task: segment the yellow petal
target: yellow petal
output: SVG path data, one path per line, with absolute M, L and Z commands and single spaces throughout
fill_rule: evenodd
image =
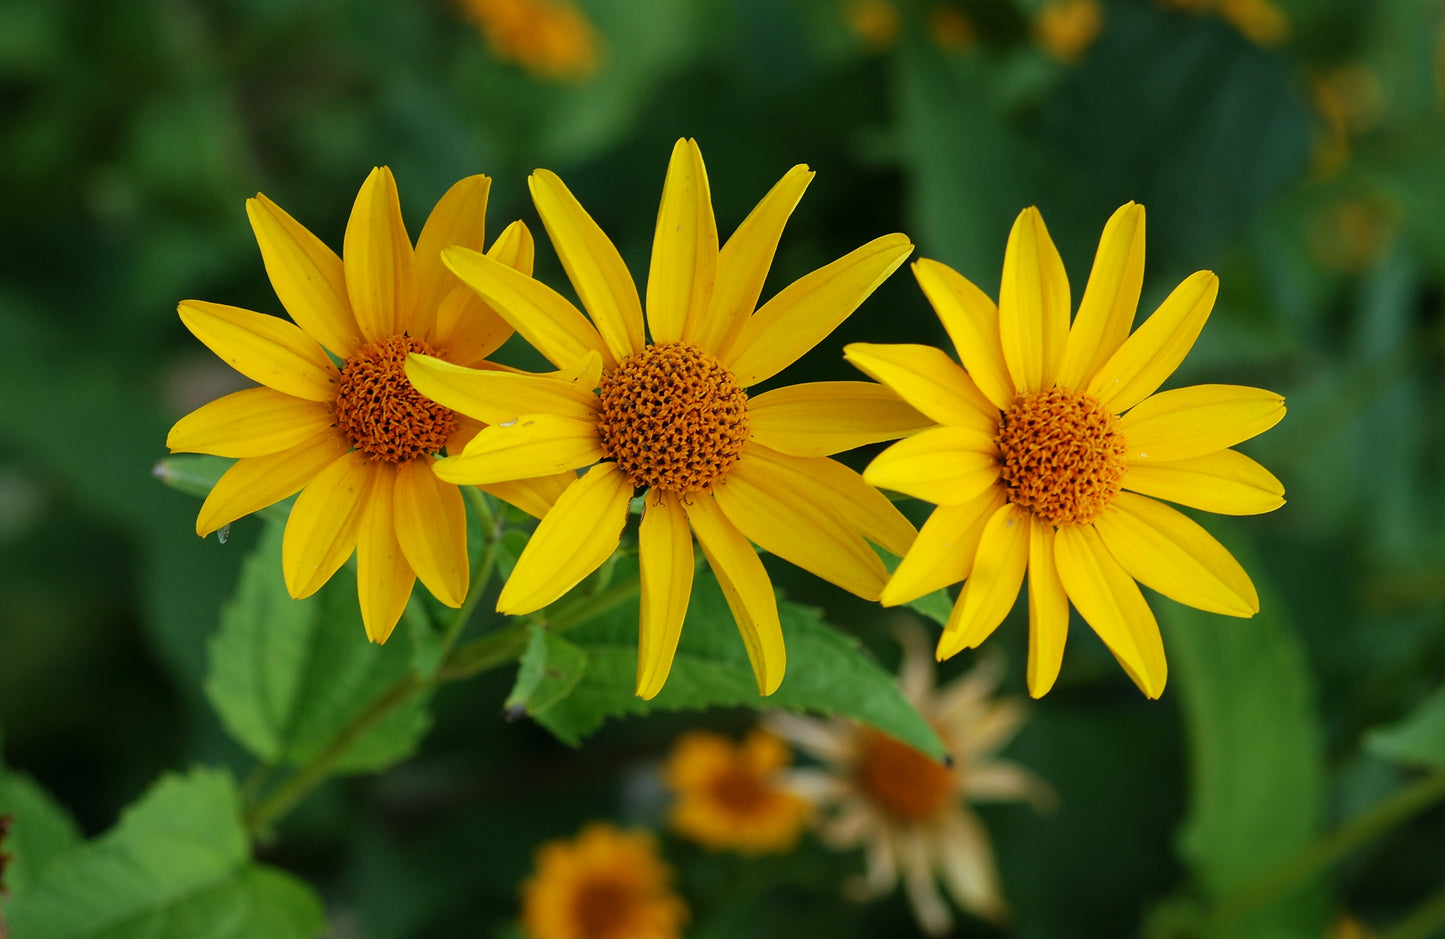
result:
M 532 414 L 519 417 L 505 424 L 489 426 L 476 436 L 460 454 L 436 460 L 434 470 L 439 479 L 456 484 L 483 485 L 533 478 L 589 466 L 604 456 L 594 425 L 548 414 Z
M 942 426 L 926 430 L 895 443 L 876 457 L 864 471 L 863 477 L 871 485 L 900 492 L 938 505 L 955 505 L 971 500 L 992 486 L 998 479 L 1000 469 L 993 439 L 975 429 Z
M 718 237 L 705 167 L 696 141 L 679 139 L 676 143 L 669 164 L 656 226 L 647 289 L 647 318 L 654 343 L 667 343 L 683 339 L 688 323 L 702 320 L 707 314 L 718 267 Z
M 320 345 L 297 326 L 280 318 L 220 304 L 190 300 L 179 303 L 178 311 L 183 323 L 196 337 L 236 371 L 269 388 L 306 400 L 330 402 L 336 398 L 339 373 Z
M 486 255 L 462 247 L 443 251 L 443 262 L 465 283 L 481 297 L 539 352 L 559 368 L 566 367 L 591 351 L 598 351 L 608 369 L 616 365 L 616 360 L 586 317 L 564 298 L 540 282 Z
M 475 365 L 483 361 L 513 334 L 514 328 L 476 293 L 449 273 L 447 281 L 456 285 L 444 297 L 437 311 L 435 345 L 442 358 L 463 365 Z M 486 253 L 490 257 L 528 277 L 532 275 L 535 252 L 535 247 L 531 234 L 521 221 L 515 221 L 506 227 Z M 445 268 L 439 254 L 438 263 Z
M 416 243 L 415 268 L 416 307 L 412 325 L 412 335 L 432 336 L 437 311 L 442 301 L 457 285 L 455 278 L 442 264 L 441 251 L 449 246 L 457 245 L 481 251 L 485 244 L 485 216 L 491 180 L 486 175 L 472 175 L 452 185 L 436 204 L 426 221 Z
M 971 573 L 985 524 L 1006 501 L 1002 487 L 991 487 L 980 495 L 959 505 L 944 505 L 936 508 L 921 528 L 912 547 L 903 558 L 880 595 L 880 602 L 885 606 L 894 606 L 911 601 L 933 591 L 965 580 Z
M 424 457 L 397 467 L 394 495 L 396 537 L 411 569 L 437 599 L 454 608 L 461 606 L 468 592 L 469 576 L 464 499 L 458 488 L 436 478 L 432 471 L 432 460 Z
M 369 639 L 379 644 L 386 642 L 405 608 L 416 578 L 398 541 L 393 508 L 393 468 L 386 464 L 379 464 L 364 509 L 357 544 L 357 566 L 358 594 L 363 624 Z
M 603 358 L 610 366 L 645 347 L 642 310 L 634 281 L 616 248 L 559 178 L 547 169 L 537 169 L 528 180 L 534 202 L 570 281 L 610 353 Z
M 1239 617 L 1249 617 L 1258 612 L 1260 600 L 1248 575 L 1226 548 L 1193 520 L 1151 498 L 1120 492 L 1093 525 L 1107 549 L 1131 577 L 1178 602 L 1204 610 Z
M 984 525 L 972 570 L 961 592 L 940 639 L 936 654 L 940 661 L 950 657 L 963 649 L 976 647 L 990 635 L 1010 612 L 1019 594 L 1029 559 L 1031 521 L 1029 515 L 1017 506 L 1007 503 L 997 509 Z
M 288 591 L 297 599 L 309 596 L 322 586 L 348 558 L 356 546 L 379 464 L 357 450 L 338 458 L 314 477 L 297 498 L 287 523 L 283 539 L 283 570 Z
M 1086 391 L 1115 413 L 1122 413 L 1154 393 L 1179 365 L 1192 347 L 1209 316 L 1218 292 L 1218 279 L 1212 272 L 1199 271 L 1182 281 L 1159 307 L 1108 359 L 1088 380 Z
M 903 234 L 891 234 L 880 237 L 792 283 L 771 299 L 745 323 L 735 343 L 722 357 L 723 364 L 731 368 L 742 387 L 747 387 L 774 376 L 803 355 L 842 323 L 906 258 L 914 247 Z
M 1117 210 L 1105 226 L 1078 313 L 1069 332 L 1063 363 L 1057 380 L 1060 387 L 1081 389 L 1127 338 L 1135 316 L 1142 285 L 1145 257 L 1145 213 L 1143 207 L 1131 201 Z
M 750 438 L 777 451 L 799 456 L 826 456 L 867 444 L 895 439 L 931 426 L 931 421 L 905 402 L 891 389 L 869 382 L 810 382 L 778 388 L 749 399 L 747 406 Z
M 950 337 L 961 362 L 979 389 L 997 409 L 1006 409 L 1012 404 L 1017 392 L 1004 360 L 1001 341 L 998 309 L 991 299 L 972 283 L 944 264 L 927 259 L 921 259 L 913 265 L 914 275 Z
M 629 478 L 611 462 L 595 466 L 569 487 L 539 524 L 515 566 L 511 576 L 501 592 L 497 606 L 500 612 L 519 615 L 532 612 L 555 601 L 595 570 L 617 549 L 626 520 L 633 487 Z
M 1028 572 L 1028 585 L 1030 625 L 1027 670 L 1029 694 L 1039 699 L 1052 688 L 1060 670 L 1067 634 L 1069 619 L 1069 601 L 1058 575 L 1055 559 L 1055 527 L 1051 524 L 1033 518 L 1030 538 Z
M 1006 365 L 1015 387 L 1021 392 L 1036 392 L 1053 386 L 1068 336 L 1071 305 L 1070 292 L 1065 269 L 1038 210 L 1031 206 L 1020 213 L 1011 231 L 1006 249 L 999 304 L 1001 344 Z
M 315 476 L 350 449 L 350 444 L 339 433 L 329 431 L 288 450 L 264 456 L 240 459 L 220 477 L 203 504 L 197 518 L 197 534 L 203 537 L 240 518 L 269 506 L 297 492 Z
M 748 540 L 726 517 L 712 496 L 702 493 L 693 493 L 683 506 L 698 542 L 724 594 L 738 627 L 749 657 L 761 695 L 770 695 L 779 687 L 786 669 L 786 653 L 773 587 L 761 562 Z
M 388 167 L 373 168 L 359 192 L 346 228 L 343 245 L 345 278 L 352 309 L 363 336 L 370 342 L 411 330 L 415 299 L 413 249 L 402 218 L 395 181 Z
M 539 519 L 546 515 L 569 485 L 578 479 L 572 470 L 546 476 L 484 485 L 477 487 Z
M 348 300 L 342 260 L 329 247 L 263 194 L 258 193 L 256 197 L 247 201 L 247 212 L 273 289 L 290 316 L 307 334 L 340 357 L 346 358 L 356 351 L 363 341 Z
M 646 506 L 639 530 L 638 558 L 641 588 L 640 625 L 636 695 L 649 701 L 661 690 L 669 674 L 690 600 L 694 572 L 691 532 L 687 516 L 678 497 L 672 493 L 653 491 L 645 499 Z
M 785 224 L 814 175 L 805 165 L 799 164 L 791 169 L 758 204 L 723 246 L 719 254 L 715 284 L 706 316 L 686 324 L 684 338 L 711 354 L 720 356 L 733 342 L 756 307 Z
M 166 445 L 173 452 L 196 452 L 228 457 L 255 457 L 290 449 L 327 431 L 335 422 L 331 409 L 325 404 L 298 398 L 264 387 L 247 389 L 224 396 L 192 412 L 174 425 L 168 435 Z
M 1205 456 L 1165 463 L 1135 463 L 1128 466 L 1123 483 L 1125 489 L 1206 511 L 1230 515 L 1258 514 L 1275 510 L 1284 504 L 1284 486 L 1276 477 L 1254 460 L 1234 450 L 1222 450 Z
M 1266 431 L 1282 419 L 1286 411 L 1282 396 L 1269 391 L 1242 386 L 1212 384 L 1191 386 L 1159 393 L 1140 403 L 1120 420 L 1120 429 L 1128 445 L 1126 459 L 1131 467 L 1139 462 L 1164 463 L 1195 458 L 1223 450 Z
M 888 576 L 887 569 L 861 536 L 832 506 L 818 497 L 799 494 L 773 465 L 746 451 L 714 491 L 714 498 L 730 522 L 749 539 L 768 551 L 865 599 L 875 600 Z
M 544 376 L 467 368 L 433 357 L 412 353 L 405 364 L 407 377 L 419 392 L 439 404 L 489 424 L 501 424 L 528 413 L 548 413 L 578 421 L 596 421 L 597 398 L 591 391 L 568 382 Z
M 845 347 L 845 358 L 866 374 L 891 388 L 918 411 L 940 424 L 971 428 L 990 435 L 997 433 L 1000 413 L 981 392 L 963 369 L 939 349 L 927 345 L 853 343 Z
M 1137 686 L 1150 698 L 1158 698 L 1162 693 L 1167 677 L 1167 665 L 1157 621 L 1134 581 L 1114 559 L 1091 525 L 1068 525 L 1058 529 L 1055 544 L 1055 558 L 1060 580 L 1073 605 L 1104 642 Z

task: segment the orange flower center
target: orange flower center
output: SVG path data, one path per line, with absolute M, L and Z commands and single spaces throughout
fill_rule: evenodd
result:
M 681 494 L 711 490 L 735 463 L 748 437 L 747 397 L 730 372 L 711 356 L 687 342 L 650 345 L 603 376 L 598 389 L 601 401 L 597 427 L 604 451 L 640 488 L 653 487 Z
M 634 892 L 622 883 L 605 879 L 597 879 L 585 882 L 579 886 L 574 899 L 573 916 L 576 927 L 575 935 L 584 939 L 607 939 L 614 936 L 621 937 L 632 916 L 634 901 Z
M 735 765 L 719 773 L 709 788 L 710 795 L 721 807 L 737 816 L 751 816 L 759 814 L 766 809 L 770 801 L 772 793 L 748 767 Z
M 859 760 L 855 770 L 857 784 L 875 806 L 895 821 L 906 823 L 924 822 L 933 818 L 955 801 L 955 778 L 953 770 L 931 759 L 909 746 L 871 729 L 864 729 L 863 743 Z
M 1054 524 L 1084 524 L 1096 519 L 1120 490 L 1125 469 L 1126 444 L 1114 415 L 1097 400 L 1085 394 L 1058 388 L 1019 396 L 1002 415 L 996 439 L 1002 467 L 1001 476 L 1009 501 Z
M 362 347 L 343 363 L 335 407 L 336 425 L 356 449 L 377 460 L 401 464 L 441 450 L 455 428 L 456 418 L 454 412 L 425 398 L 410 384 L 403 371 L 408 353 L 437 354 L 430 345 L 419 339 L 402 335 L 386 338 Z

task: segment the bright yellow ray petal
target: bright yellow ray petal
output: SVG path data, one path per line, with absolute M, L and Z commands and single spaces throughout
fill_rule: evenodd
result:
M 852 343 L 845 347 L 845 358 L 866 374 L 891 388 L 914 408 L 941 424 L 970 428 L 992 435 L 998 431 L 999 412 L 977 387 L 962 368 L 939 349 L 925 345 Z
M 365 504 L 356 546 L 358 595 L 364 628 L 371 641 L 381 644 L 387 641 L 406 606 L 416 579 L 397 537 L 397 525 L 394 520 L 393 477 L 396 471 L 390 464 L 377 464 L 374 481 Z
M 439 479 L 456 484 L 485 485 L 532 478 L 590 466 L 604 456 L 594 425 L 548 414 L 524 415 L 506 423 L 487 427 L 464 448 L 461 454 L 436 460 L 434 470 Z
M 920 259 L 913 266 L 915 277 L 950 337 L 960 360 L 979 389 L 997 409 L 1007 409 L 1018 393 L 1004 361 L 1001 341 L 998 308 L 991 299 L 972 283 L 944 264 L 928 259 Z
M 863 477 L 871 485 L 900 492 L 939 505 L 956 505 L 973 499 L 997 482 L 1000 470 L 993 438 L 971 428 L 940 426 L 919 433 L 895 443 L 876 457 L 864 471 Z
M 1145 257 L 1145 212 L 1143 207 L 1131 201 L 1118 209 L 1105 226 L 1078 313 L 1070 330 L 1057 383 L 1063 388 L 1080 389 L 1127 338 L 1135 316 L 1142 285 Z
M 611 462 L 596 465 L 566 490 L 539 524 L 520 557 L 498 600 L 497 611 L 518 615 L 532 612 L 555 601 L 595 570 L 617 549 L 626 520 L 633 487 L 629 478 Z
M 178 312 L 185 326 L 204 344 L 235 370 L 261 384 L 286 394 L 312 401 L 330 402 L 336 398 L 339 373 L 320 345 L 294 324 L 280 318 L 220 304 L 187 299 L 179 304 Z
M 604 356 L 610 365 L 641 350 L 644 344 L 642 308 L 632 276 L 614 245 L 558 177 L 548 170 L 538 169 L 529 178 L 528 182 L 535 205 L 570 281 L 611 355 Z
M 348 300 L 342 260 L 329 247 L 262 193 L 247 201 L 247 212 L 273 289 L 290 316 L 306 333 L 342 359 L 359 349 L 362 339 Z
M 283 570 L 289 594 L 298 599 L 309 596 L 322 586 L 350 556 L 356 545 L 380 464 L 358 451 L 353 451 L 338 458 L 314 477 L 302 491 L 291 511 L 283 538 Z
M 1275 510 L 1284 504 L 1284 486 L 1276 477 L 1254 460 L 1234 450 L 1223 450 L 1205 456 L 1165 463 L 1135 463 L 1128 466 L 1123 482 L 1125 489 L 1190 507 L 1220 514 L 1235 515 L 1258 514 Z
M 431 470 L 432 459 L 422 458 L 397 467 L 394 495 L 396 537 L 411 569 L 437 599 L 451 607 L 460 607 L 468 592 L 469 578 L 464 500 L 457 486 L 440 481 Z
M 1130 467 L 1142 462 L 1164 463 L 1200 457 L 1228 448 L 1268 430 L 1284 417 L 1286 410 L 1282 396 L 1270 391 L 1242 386 L 1211 384 L 1192 386 L 1161 392 L 1140 403 L 1122 418 L 1119 425 L 1128 447 L 1126 458 Z
M 791 168 L 757 205 L 722 247 L 718 259 L 716 279 L 706 316 L 687 323 L 683 338 L 719 358 L 730 346 L 756 307 L 785 224 L 814 175 L 805 165 L 800 164 Z
M 578 479 L 572 470 L 531 479 L 516 480 L 479 486 L 484 491 L 520 509 L 535 518 L 544 518 L 569 485 Z
M 1030 539 L 1030 518 L 1024 510 L 1007 503 L 997 509 L 984 525 L 973 567 L 940 638 L 936 654 L 940 661 L 950 657 L 963 649 L 977 647 L 991 634 L 1009 613 L 1017 599 L 1028 563 Z
M 1055 559 L 1056 532 L 1053 525 L 1034 518 L 1031 527 L 1028 568 L 1028 587 L 1030 626 L 1027 668 L 1027 679 L 1030 696 L 1040 698 L 1052 688 L 1060 670 L 1066 641 L 1069 618 L 1069 601 L 1058 575 Z
M 540 282 L 486 255 L 462 247 L 443 251 L 443 262 L 465 283 L 475 291 L 525 339 L 558 368 L 566 367 L 591 351 L 598 351 L 608 369 L 616 365 L 616 359 L 586 317 L 564 298 Z
M 477 365 L 499 348 L 514 332 L 513 327 L 469 287 L 448 274 L 448 281 L 457 285 L 444 295 L 436 314 L 435 344 L 441 357 L 461 365 Z M 532 274 L 536 248 L 526 225 L 519 220 L 507 226 L 485 255 L 527 276 Z M 438 254 L 438 263 L 445 268 Z
M 880 237 L 792 283 L 771 299 L 745 323 L 735 343 L 720 360 L 731 369 L 744 388 L 772 377 L 802 356 L 843 322 L 906 258 L 914 247 L 903 234 L 891 234 Z
M 489 424 L 500 424 L 526 413 L 547 413 L 583 422 L 595 420 L 598 398 L 590 391 L 568 382 L 536 375 L 466 368 L 437 358 L 414 353 L 409 355 L 405 366 L 407 377 L 419 392 L 439 404 Z
M 870 382 L 837 381 L 808 383 L 778 388 L 749 399 L 747 406 L 750 438 L 777 451 L 799 456 L 826 456 L 867 444 L 899 438 L 931 426 L 931 421 L 905 402 L 889 388 Z
M 1093 525 L 1107 549 L 1131 577 L 1172 599 L 1203 610 L 1238 617 L 1249 617 L 1258 612 L 1260 600 L 1248 575 L 1226 548 L 1194 521 L 1178 511 L 1152 499 L 1130 493 L 1119 493 Z
M 1122 413 L 1154 393 L 1179 365 L 1192 347 L 1209 316 L 1218 293 L 1218 279 L 1212 272 L 1199 271 L 1182 281 L 1150 317 L 1088 379 L 1086 391 L 1115 413 Z
M 436 204 L 426 221 L 416 243 L 415 262 L 416 307 L 412 325 L 412 335 L 432 336 L 436 313 L 443 299 L 456 285 L 455 279 L 441 262 L 441 251 L 449 246 L 458 245 L 480 251 L 485 247 L 485 216 L 491 179 L 479 174 L 464 178 L 452 185 Z
M 1020 392 L 1035 392 L 1051 387 L 1058 372 L 1068 335 L 1071 304 L 1069 285 L 1061 259 L 1036 208 L 1030 206 L 1017 217 L 1007 242 L 999 301 L 1000 338 L 1005 362 L 1014 385 Z
M 1167 665 L 1157 621 L 1134 581 L 1114 559 L 1091 525 L 1069 525 L 1058 529 L 1055 544 L 1055 558 L 1060 579 L 1073 605 L 1109 648 L 1129 676 L 1149 698 L 1159 698 L 1167 680 Z
M 723 591 L 745 645 L 761 695 L 771 695 L 779 686 L 786 670 L 786 652 L 772 584 L 760 560 L 748 540 L 727 518 L 712 496 L 695 492 L 683 506 L 698 542 Z
M 933 591 L 965 580 L 971 573 L 985 524 L 1006 501 L 1002 487 L 991 487 L 983 493 L 963 504 L 938 506 L 920 529 L 912 547 L 903 558 L 880 595 L 882 605 L 891 607 L 908 602 Z
M 395 181 L 388 167 L 373 168 L 359 192 L 346 228 L 343 245 L 343 259 L 346 283 L 352 309 L 363 336 L 371 342 L 411 330 L 415 298 L 413 249 L 403 221 Z
M 663 343 L 683 340 L 688 324 L 704 319 L 708 311 L 718 267 L 718 237 L 706 172 L 700 151 L 695 141 L 679 139 L 676 143 L 669 164 L 656 225 L 647 289 L 647 319 L 653 342 Z
M 328 431 L 291 449 L 264 456 L 240 459 L 221 476 L 202 505 L 197 520 L 197 534 L 203 537 L 240 518 L 267 507 L 299 491 L 314 477 L 350 449 L 350 444 L 339 433 Z
M 327 431 L 335 423 L 331 409 L 324 403 L 297 398 L 269 388 L 262 387 L 245 389 L 219 398 L 186 415 L 171 428 L 166 443 L 171 452 L 196 452 L 228 457 L 255 457 L 290 449 Z
M 641 588 L 640 621 L 636 695 L 648 701 L 661 690 L 669 674 L 690 600 L 694 570 L 691 529 L 680 499 L 673 493 L 653 491 L 648 494 L 639 532 L 638 556 Z

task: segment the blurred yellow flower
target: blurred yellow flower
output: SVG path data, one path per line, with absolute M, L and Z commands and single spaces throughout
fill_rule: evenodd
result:
M 1290 25 L 1287 16 L 1272 0 L 1157 0 L 1162 6 L 1196 14 L 1216 14 L 1257 45 L 1268 47 L 1281 45 L 1289 39 Z
M 540 169 L 529 179 L 534 201 L 590 321 L 572 303 L 544 285 L 466 247 L 445 251 L 446 263 L 556 366 L 570 371 L 573 381 L 470 370 L 422 355 L 411 357 L 406 373 L 424 394 L 447 407 L 491 424 L 459 455 L 437 461 L 437 476 L 454 483 L 495 483 L 564 470 L 588 469 L 542 520 L 500 594 L 499 611 L 528 614 L 560 598 L 614 553 L 636 491 L 646 492 L 639 534 L 641 601 L 637 694 L 650 699 L 662 689 L 670 668 L 692 592 L 694 534 L 725 593 L 742 635 L 762 694 L 772 694 L 784 676 L 785 649 L 772 585 L 753 543 L 866 599 L 876 599 L 888 574 L 868 539 L 899 555 L 913 542 L 914 529 L 887 499 L 829 454 L 897 437 L 930 423 L 889 390 L 866 382 L 827 382 L 781 387 L 750 399 L 744 389 L 772 378 L 829 334 L 907 257 L 913 247 L 901 233 L 882 236 L 791 284 L 754 312 L 784 224 L 814 174 L 800 164 L 786 174 L 720 250 L 702 155 L 694 141 L 680 139 L 673 150 L 659 211 L 647 289 L 648 343 L 639 295 L 620 253 L 556 175 Z
M 1158 625 L 1135 580 L 1182 603 L 1231 616 L 1250 617 L 1259 609 L 1255 588 L 1237 560 L 1196 522 L 1150 496 L 1213 512 L 1244 515 L 1272 511 L 1284 503 L 1282 485 L 1267 470 L 1231 447 L 1269 429 L 1285 415 L 1284 399 L 1270 391 L 1231 385 L 1198 385 L 1155 393 L 1192 348 L 1212 309 L 1219 284 L 1214 274 L 1200 270 L 1179 285 L 1144 324 L 1130 336 L 1144 273 L 1144 208 L 1131 202 L 1117 210 L 1104 229 L 1091 275 L 1072 326 L 1070 290 L 1063 263 L 1035 207 L 1018 215 L 1006 247 L 998 306 L 961 275 L 934 260 L 918 260 L 912 270 L 952 340 L 964 367 L 929 346 L 852 344 L 844 350 L 850 361 L 940 424 L 888 447 L 865 471 L 865 480 L 939 505 L 882 593 L 884 605 L 898 605 L 960 580 L 964 584 L 936 650 L 940 660 L 982 643 L 1012 609 L 1027 571 L 1030 621 L 1028 685 L 1035 698 L 1048 692 L 1060 671 L 1071 601 L 1140 688 L 1153 699 L 1164 689 L 1167 667 Z
M 1033 26 L 1035 41 L 1050 56 L 1061 63 L 1070 64 L 1078 61 L 1099 35 L 1104 23 L 1104 12 L 1097 0 L 1049 0 L 1035 16 Z
M 489 178 L 477 175 L 458 182 L 438 201 L 414 249 L 403 224 L 395 182 L 388 168 L 373 169 L 358 195 L 347 226 L 342 259 L 263 194 L 248 201 L 247 209 L 273 289 L 294 321 L 215 303 L 191 300 L 179 304 L 179 316 L 194 335 L 237 371 L 262 385 L 222 397 L 179 420 L 166 438 L 171 452 L 197 452 L 238 459 L 205 499 L 196 523 L 201 536 L 301 491 L 285 526 L 283 568 L 288 592 L 298 599 L 314 594 L 356 550 L 361 611 L 367 634 L 376 643 L 389 638 L 418 577 L 440 601 L 457 608 L 467 594 L 469 576 L 463 501 L 459 489 L 434 477 L 433 456 L 447 447 L 459 448 L 482 426 L 424 398 L 409 385 L 402 368 L 409 352 L 423 352 L 460 365 L 479 366 L 513 331 L 441 265 L 440 250 L 455 243 L 482 248 Z M 535 245 L 520 221 L 505 229 L 488 254 L 519 276 L 530 275 Z M 496 491 L 540 514 L 561 494 L 564 480 L 550 479 L 506 487 Z
M 1378 934 L 1349 914 L 1341 914 L 1328 930 L 1325 939 L 1377 939 Z
M 461 0 L 463 12 L 478 26 L 493 53 L 500 59 L 515 63 L 540 77 L 551 80 L 574 80 L 586 78 L 594 74 L 598 66 L 600 41 L 595 29 L 581 9 L 567 0 Z
M 552 841 L 542 846 L 536 855 L 535 873 L 522 887 L 522 928 L 531 939 L 677 939 L 688 914 L 686 904 L 671 890 L 672 870 L 658 855 L 655 837 L 644 831 L 624 832 L 605 822 L 587 824 L 576 839 Z
M 959 51 L 972 45 L 976 37 L 973 21 L 961 10 L 954 6 L 944 3 L 937 3 L 929 11 L 927 21 L 928 36 L 937 47 L 951 51 Z
M 1369 131 L 1379 123 L 1385 110 L 1385 92 L 1377 72 L 1362 63 L 1351 63 L 1318 73 L 1311 78 L 1312 101 L 1319 123 L 1314 145 L 1313 170 L 1317 176 L 1329 176 L 1342 169 L 1348 164 L 1354 138 Z
M 808 816 L 808 803 L 781 785 L 782 775 L 792 759 L 787 743 L 763 729 L 754 729 L 740 745 L 723 736 L 705 731 L 687 732 L 676 741 L 663 772 L 664 783 L 674 795 L 668 821 L 675 832 L 713 850 L 734 850 L 747 854 L 791 851 Z
M 819 834 L 827 844 L 841 850 L 863 847 L 866 863 L 864 879 L 850 890 L 860 900 L 887 894 L 901 879 L 919 924 L 932 936 L 949 932 L 953 919 L 937 887 L 939 877 L 959 908 L 996 923 L 1008 915 L 986 830 L 966 803 L 1030 800 L 1037 808 L 1049 808 L 1055 799 L 1051 789 L 1025 768 L 995 755 L 1017 732 L 1027 716 L 1022 700 L 990 698 L 1002 674 L 999 659 L 990 657 L 943 688 L 935 689 L 935 670 L 920 629 L 900 631 L 905 651 L 899 679 L 903 694 L 932 725 L 950 752 L 951 764 L 946 766 L 875 730 L 843 720 L 825 721 L 785 714 L 770 715 L 767 725 L 823 764 L 822 769 L 797 769 L 788 774 L 791 787 L 829 811 L 818 820 Z
M 848 25 L 864 42 L 871 51 L 880 52 L 891 48 L 899 36 L 901 25 L 900 11 L 891 0 L 847 0 L 843 6 L 843 16 Z

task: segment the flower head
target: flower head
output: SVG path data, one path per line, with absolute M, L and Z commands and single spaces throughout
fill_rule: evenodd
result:
M 430 467 L 440 450 L 461 447 L 482 425 L 420 396 L 404 376 L 405 357 L 416 351 L 462 365 L 480 366 L 513 330 L 441 265 L 440 251 L 451 244 L 482 248 L 489 178 L 475 175 L 456 183 L 435 206 L 414 249 L 402 221 L 396 187 L 389 169 L 374 169 L 359 193 L 344 235 L 344 261 L 273 202 L 259 194 L 246 205 L 272 285 L 293 321 L 221 304 L 190 300 L 178 305 L 181 319 L 194 335 L 240 373 L 261 384 L 213 401 L 181 419 L 168 434 L 169 449 L 237 458 L 199 510 L 196 530 L 202 536 L 300 491 L 286 525 L 282 563 L 288 592 L 299 599 L 313 594 L 356 551 L 361 613 L 369 638 L 384 643 L 394 628 L 418 577 L 441 602 L 460 607 L 469 581 L 463 499 L 457 487 L 436 478 Z M 505 229 L 488 254 L 507 268 L 530 274 L 535 246 L 520 221 Z M 514 483 L 498 492 L 540 515 L 561 492 L 565 478 Z
M 713 850 L 736 850 L 748 855 L 791 850 L 810 811 L 808 803 L 782 785 L 782 776 L 791 759 L 790 749 L 781 739 L 762 729 L 754 729 L 740 745 L 723 736 L 704 731 L 692 731 L 677 739 L 664 771 L 664 783 L 675 794 L 669 820 L 674 831 Z
M 1097 38 L 1103 26 L 1104 12 L 1097 0 L 1048 0 L 1035 17 L 1033 27 L 1035 41 L 1049 56 L 1062 63 L 1069 64 L 1077 62 Z
M 671 665 L 692 589 L 694 535 L 728 598 L 763 695 L 778 688 L 786 657 L 773 589 L 752 543 L 863 597 L 876 600 L 888 573 L 865 538 L 901 554 L 916 532 L 886 498 L 828 455 L 925 427 L 929 422 L 887 389 L 864 382 L 825 382 L 779 388 L 751 398 L 746 389 L 779 373 L 839 325 L 905 258 L 913 247 L 901 233 L 883 236 L 789 285 L 754 313 L 782 228 L 813 173 L 794 166 L 720 248 L 704 166 L 696 142 L 684 140 L 673 151 L 659 212 L 646 295 L 648 342 L 639 294 L 616 248 L 556 176 L 540 169 L 529 179 L 534 201 L 588 317 L 550 288 L 470 249 L 445 251 L 446 263 L 571 380 L 468 370 L 424 355 L 412 355 L 406 371 L 418 389 L 446 407 L 490 424 L 460 454 L 437 462 L 438 477 L 457 483 L 493 483 L 564 470 L 587 469 L 538 526 L 499 597 L 498 610 L 516 615 L 535 611 L 562 596 L 608 558 L 618 545 L 635 491 L 647 493 L 639 534 L 641 613 L 637 694 L 649 699 L 661 690 Z
M 537 76 L 554 81 L 579 80 L 590 76 L 597 70 L 599 42 L 595 29 L 582 10 L 568 0 L 461 0 L 463 11 L 480 29 L 494 55 L 501 59 L 516 63 Z
M 655 838 L 646 831 L 625 832 L 606 822 L 589 823 L 575 839 L 549 842 L 537 852 L 535 873 L 522 887 L 522 926 L 531 939 L 677 939 L 687 916 L 686 904 L 671 890 L 672 870 L 658 855 Z
M 1270 391 L 1231 385 L 1201 385 L 1156 392 L 1189 351 L 1207 319 L 1218 291 L 1215 274 L 1199 271 L 1182 282 L 1138 330 L 1129 335 L 1141 288 L 1144 256 L 1144 208 L 1131 202 L 1115 212 L 1104 231 L 1087 287 L 1071 326 L 1069 286 L 1062 263 L 1036 208 L 1020 213 L 1008 241 L 998 306 L 954 270 L 928 259 L 913 265 L 918 281 L 952 338 L 964 368 L 933 347 L 854 344 L 844 350 L 851 363 L 886 384 L 940 425 L 892 446 L 870 464 L 864 479 L 938 505 L 882 594 L 884 605 L 903 603 L 951 583 L 965 582 L 936 651 L 940 660 L 983 642 L 1010 611 L 1027 571 L 1030 621 L 1028 689 L 1036 697 L 1048 692 L 1059 672 L 1071 602 L 1148 697 L 1160 696 L 1167 668 L 1157 622 L 1134 581 L 1200 609 L 1248 618 L 1258 610 L 1257 592 L 1239 563 L 1197 523 L 1152 497 L 1223 514 L 1262 514 L 1283 505 L 1283 487 L 1267 470 L 1231 447 L 1268 429 L 1285 415 L 1283 399 Z

